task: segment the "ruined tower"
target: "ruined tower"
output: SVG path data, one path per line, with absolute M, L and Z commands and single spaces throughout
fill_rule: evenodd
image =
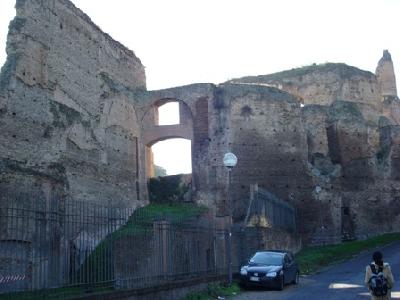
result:
M 388 97 L 393 97 L 397 98 L 396 80 L 394 70 L 392 59 L 390 54 L 388 50 L 383 50 L 383 57 L 379 60 L 378 65 L 375 72 L 381 90 L 382 100 L 386 99 Z

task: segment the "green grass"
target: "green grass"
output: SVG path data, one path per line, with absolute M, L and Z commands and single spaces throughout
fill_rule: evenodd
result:
M 283 71 L 271 74 L 265 75 L 252 76 L 248 76 L 231 80 L 231 81 L 235 82 L 254 83 L 260 83 L 274 81 L 279 81 L 296 77 L 301 77 L 316 71 L 323 72 L 334 72 L 339 75 L 343 78 L 350 78 L 355 75 L 358 75 L 370 77 L 371 73 L 370 72 L 361 70 L 355 67 L 349 66 L 343 63 L 326 63 L 322 64 L 314 64 L 310 65 Z
M 238 284 L 234 282 L 230 287 L 227 287 L 217 283 L 209 284 L 206 291 L 201 292 L 193 293 L 188 294 L 183 300 L 212 300 L 217 299 L 218 296 L 224 297 L 236 295 L 240 293 L 240 288 Z
M 199 217 L 207 211 L 207 208 L 188 203 L 174 203 L 172 204 L 152 204 L 135 210 L 128 220 L 126 224 L 103 239 L 91 253 L 79 269 L 72 273 L 70 279 L 74 282 L 82 282 L 89 283 L 93 286 L 98 282 L 97 287 L 90 287 L 91 292 L 109 291 L 114 277 L 114 265 L 113 254 L 114 241 L 118 239 L 122 239 L 128 236 L 137 236 L 148 233 L 152 234 L 154 221 L 167 219 L 171 224 L 176 225 Z M 51 289 L 25 292 L 11 293 L 0 295 L 0 300 L 34 300 L 47 299 L 51 300 L 62 299 L 84 295 L 88 293 L 86 287 L 66 287 L 64 288 Z
M 142 208 L 135 211 L 131 218 L 135 219 L 135 215 L 143 215 L 148 220 L 153 221 L 165 217 L 167 217 L 172 223 L 181 221 L 185 221 L 194 217 L 198 217 L 207 211 L 207 208 L 203 206 L 198 206 L 193 204 L 187 203 L 183 203 L 161 204 L 154 203 Z
M 80 269 L 75 273 L 74 278 L 80 282 L 90 283 L 103 282 L 107 283 L 114 279 L 114 261 L 112 255 L 114 252 L 113 248 L 115 240 L 122 239 L 129 237 L 139 237 L 139 235 L 153 234 L 153 222 L 159 220 L 168 220 L 171 224 L 176 225 L 200 216 L 206 212 L 208 208 L 188 203 L 174 203 L 172 204 L 152 204 L 135 210 L 128 220 L 126 224 L 103 239 L 101 243 L 93 250 Z
M 145 232 L 148 227 L 152 227 L 154 221 L 166 219 L 171 223 L 175 225 L 199 217 L 207 211 L 207 208 L 203 206 L 199 206 L 188 203 L 178 203 L 164 204 L 152 203 L 153 204 L 137 209 L 128 220 L 128 223 L 112 234 L 116 237 L 121 237 L 125 235 L 133 235 Z
M 349 259 L 363 251 L 386 245 L 392 242 L 400 240 L 400 233 L 390 233 L 364 240 L 344 242 L 340 244 L 305 248 L 295 255 L 299 264 L 301 273 L 304 274 L 310 274 L 314 273 L 323 267 L 342 261 Z

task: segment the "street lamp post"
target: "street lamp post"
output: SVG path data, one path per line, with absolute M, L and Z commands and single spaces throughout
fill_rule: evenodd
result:
M 228 272 L 228 281 L 229 287 L 232 283 L 232 241 L 231 243 L 232 237 L 232 218 L 231 197 L 230 193 L 231 179 L 231 173 L 232 169 L 236 166 L 237 162 L 237 158 L 235 154 L 234 154 L 230 152 L 224 155 L 223 162 L 225 167 L 227 167 L 228 171 L 228 175 L 227 198 L 227 208 L 229 220 L 229 227 L 227 240 L 228 240 L 227 262 Z

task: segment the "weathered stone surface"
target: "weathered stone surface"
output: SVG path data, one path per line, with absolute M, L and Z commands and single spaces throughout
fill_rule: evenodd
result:
M 391 189 L 396 190 L 399 183 L 397 152 L 399 141 L 397 137 L 397 124 L 399 124 L 399 101 L 397 97 L 394 72 L 390 54 L 384 50 L 384 56 L 380 61 L 375 75 L 343 64 L 328 64 L 291 70 L 269 75 L 247 77 L 231 80 L 237 83 L 276 86 L 295 95 L 298 101 L 305 105 L 302 110 L 302 125 L 306 131 L 308 152 L 308 170 L 303 169 L 302 174 L 309 172 L 313 186 L 318 188 L 318 193 L 314 190 L 310 198 L 304 203 L 306 210 L 301 217 L 301 221 L 306 223 L 313 219 L 307 227 L 311 243 L 325 243 L 377 234 L 370 228 L 377 219 L 380 227 L 391 232 L 392 222 L 398 222 L 398 217 L 391 214 L 373 216 L 375 211 L 397 211 L 400 204 L 398 200 L 389 200 L 392 196 L 387 191 Z
M 396 79 L 392 60 L 390 54 L 388 50 L 383 50 L 383 56 L 378 63 L 375 73 L 377 77 L 382 97 L 397 97 Z
M 227 104 L 227 125 L 221 133 L 227 135 L 227 143 L 226 148 L 234 152 L 238 157 L 238 164 L 232 172 L 232 198 L 234 219 L 243 221 L 248 205 L 249 184 L 256 182 L 281 198 L 288 199 L 292 202 L 300 202 L 305 195 L 301 192 L 310 184 L 306 174 L 299 176 L 302 171 L 306 169 L 307 155 L 306 137 L 304 129 L 301 123 L 301 111 L 299 103 L 290 95 L 277 89 L 268 87 L 243 85 L 232 85 L 226 84 L 219 87 L 223 91 L 221 100 Z
M 139 60 L 132 52 L 105 34 L 83 13 L 68 1 L 34 1 L 17 1 L 17 17 L 11 22 L 7 48 L 8 57 L 1 74 L 0 94 L 1 128 L 4 133 L 0 138 L 0 152 L 3 159 L 12 160 L 22 172 L 30 168 L 40 171 L 45 176 L 50 176 L 52 165 L 57 164 L 63 167 L 62 184 L 67 198 L 104 203 L 111 203 L 136 206 L 143 191 L 138 191 L 138 139 L 140 135 L 139 126 L 134 105 L 137 100 L 132 95 L 136 89 L 145 89 L 145 80 L 144 69 Z M 18 181 L 9 180 L 8 184 L 17 188 Z M 2 174 L 8 174 L 7 169 L 2 169 Z M 8 176 L 15 176 L 13 172 Z
M 377 79 L 372 73 L 342 64 L 327 63 L 322 65 L 316 65 L 285 71 L 270 75 L 252 76 L 230 80 L 234 83 L 242 83 L 274 86 L 286 91 L 296 96 L 301 103 L 307 104 L 330 105 L 333 101 L 345 99 L 352 102 L 359 102 L 379 106 L 379 101 L 375 101 L 379 98 L 379 89 Z
M 25 194 L 34 194 L 44 201 L 70 199 L 114 205 L 134 207 L 148 203 L 147 180 L 153 173 L 151 147 L 155 142 L 172 137 L 180 137 L 192 140 L 192 200 L 207 205 L 215 216 L 227 216 L 232 213 L 234 221 L 239 224 L 243 221 L 249 202 L 249 185 L 256 183 L 296 206 L 300 231 L 305 243 L 329 243 L 376 234 L 374 224 L 378 222 L 383 231 L 394 231 L 400 224 L 400 102 L 397 98 L 392 61 L 386 51 L 375 74 L 342 64 L 317 65 L 263 76 L 241 78 L 221 85 L 197 84 L 156 91 L 146 91 L 144 67 L 133 53 L 101 31 L 88 17 L 67 0 L 17 0 L 17 18 L 11 21 L 7 47 L 8 57 L 0 77 L 0 193 L 10 195 L 18 189 Z M 179 102 L 180 125 L 159 126 L 157 107 L 171 101 Z M 222 164 L 223 154 L 232 150 L 239 158 L 238 164 L 232 171 L 232 185 L 228 195 L 228 171 Z
M 208 174 L 210 167 L 209 142 L 210 144 L 209 131 L 211 118 L 209 114 L 213 111 L 212 105 L 212 101 L 216 87 L 211 84 L 196 84 L 186 86 L 157 91 L 150 91 L 143 95 L 139 111 L 141 123 L 142 138 L 140 151 L 141 155 L 141 164 L 145 167 L 145 171 L 141 173 L 141 182 L 146 186 L 147 178 L 152 175 L 152 158 L 150 148 L 155 142 L 168 138 L 184 138 L 192 140 L 192 177 L 193 198 L 200 203 L 205 204 L 213 209 L 216 205 L 215 198 L 217 194 L 208 192 L 208 188 L 214 186 L 214 182 L 210 182 Z M 180 113 L 180 124 L 176 125 L 158 126 L 157 108 L 161 105 L 171 101 L 175 101 L 179 103 Z

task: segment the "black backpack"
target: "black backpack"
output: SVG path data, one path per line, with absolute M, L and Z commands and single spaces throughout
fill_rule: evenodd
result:
M 369 287 L 371 291 L 374 296 L 383 296 L 387 295 L 388 291 L 388 285 L 387 280 L 384 275 L 383 272 L 383 267 L 379 266 L 377 271 L 374 264 L 371 264 L 370 266 L 373 274 L 372 275 L 369 281 Z

